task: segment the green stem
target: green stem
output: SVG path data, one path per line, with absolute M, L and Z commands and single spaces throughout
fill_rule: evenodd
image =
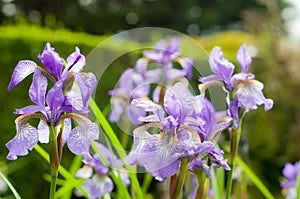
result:
M 56 188 L 56 184 L 58 173 L 58 168 L 60 163 L 59 158 L 58 150 L 57 135 L 56 128 L 52 125 L 54 124 L 50 124 L 50 133 L 49 150 L 50 160 L 51 178 L 50 194 L 49 198 L 52 199 L 56 198 L 55 197 Z
M 205 199 L 206 197 L 207 192 L 208 188 L 208 179 L 206 178 L 206 174 L 204 170 L 200 170 L 197 172 L 197 176 L 198 188 L 197 190 L 195 199 Z
M 231 133 L 230 148 L 230 165 L 229 165 L 231 169 L 228 174 L 227 184 L 226 195 L 226 199 L 230 199 L 231 192 L 232 188 L 232 184 L 233 178 L 232 179 L 234 168 L 235 170 L 235 159 L 237 155 L 238 151 L 239 144 L 241 132 L 241 127 L 242 123 L 240 120 L 240 128 L 238 129 L 231 129 Z
M 178 199 L 180 198 L 182 189 L 185 181 L 188 168 L 188 162 L 189 162 L 188 158 L 183 158 L 181 161 L 181 163 L 178 175 L 176 178 L 174 185 L 172 185 L 172 188 L 174 188 L 171 192 L 170 198 Z

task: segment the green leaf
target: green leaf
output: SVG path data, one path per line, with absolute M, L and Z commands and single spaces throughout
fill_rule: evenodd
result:
M 60 164 L 58 172 L 70 183 L 75 187 L 79 189 L 85 197 L 89 197 L 88 196 L 86 192 L 83 188 L 81 184 L 80 180 L 77 179 L 71 174 L 61 165 Z M 50 162 L 49 158 L 49 154 L 40 146 L 37 144 L 34 148 L 48 163 Z
M 255 174 L 241 159 L 237 156 L 235 160 L 238 165 L 242 167 L 243 171 L 247 174 L 248 177 L 253 183 L 261 192 L 267 199 L 275 199 L 275 198 L 270 192 L 267 188 Z
M 93 99 L 90 99 L 90 100 L 89 104 L 92 112 L 93 112 L 97 119 L 100 125 L 115 148 L 120 158 L 122 159 L 126 157 L 126 153 L 124 148 L 107 120 Z M 137 178 L 136 172 L 133 167 L 126 164 L 124 164 L 125 168 L 129 172 L 129 176 L 131 180 L 131 186 L 133 186 L 138 198 L 144 198 L 142 189 L 139 182 Z
M 16 199 L 21 199 L 20 195 L 18 193 L 13 186 L 9 181 L 3 174 L 0 170 L 0 176 L 5 182 L 8 186 L 14 195 Z

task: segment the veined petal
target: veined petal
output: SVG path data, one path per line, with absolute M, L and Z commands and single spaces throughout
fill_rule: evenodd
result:
M 162 181 L 167 177 L 175 174 L 179 167 L 180 163 L 180 159 L 184 154 L 177 151 L 177 144 L 173 138 L 166 137 L 167 135 L 163 136 L 159 135 L 152 135 L 147 132 L 143 127 L 140 127 L 134 130 L 134 148 L 124 160 L 129 164 L 137 164 L 144 167 L 149 172 L 158 180 Z
M 85 123 L 87 124 L 82 123 L 71 131 L 68 138 L 67 143 L 68 147 L 72 153 L 76 154 L 77 155 L 81 155 L 86 156 L 84 155 L 89 155 L 89 151 L 90 145 L 92 141 L 98 139 L 99 135 L 99 131 L 98 126 L 94 123 Z
M 86 61 L 85 56 L 80 53 L 80 49 L 77 47 L 76 47 L 74 52 L 67 58 L 67 65 L 64 71 L 64 73 L 67 72 L 73 72 L 77 73 L 81 72 L 86 63 Z
M 9 153 L 6 159 L 13 160 L 17 159 L 17 156 L 24 156 L 28 154 L 28 150 L 32 150 L 35 145 L 37 144 L 38 140 L 38 133 L 36 128 L 28 124 L 27 123 L 28 117 L 20 116 L 15 120 L 17 132 L 15 137 L 6 144 L 6 146 L 9 150 Z
M 49 143 L 49 126 L 43 121 L 41 119 L 38 125 L 38 129 L 36 130 L 38 130 L 39 138 L 39 142 L 44 143 Z
M 84 99 L 89 93 L 89 89 L 87 84 L 81 76 L 75 73 L 74 76 L 75 80 L 73 82 L 72 86 L 68 92 L 67 93 L 67 98 L 70 103 L 75 109 L 75 110 L 82 111 L 85 105 Z
M 46 69 L 48 71 L 53 74 L 58 78 L 56 79 L 60 79 L 61 77 L 62 68 L 64 64 L 64 62 L 63 60 L 55 50 L 55 49 L 51 47 L 50 43 L 47 43 L 41 55 L 38 56 L 38 58 L 42 63 Z
M 246 73 L 247 72 L 250 65 L 252 61 L 251 56 L 247 53 L 246 48 L 247 48 L 246 44 L 243 44 L 239 49 L 237 55 L 237 57 L 236 57 L 240 64 L 242 69 L 242 73 Z
M 34 71 L 37 66 L 35 62 L 28 60 L 21 60 L 23 61 L 19 61 L 15 68 L 13 73 L 8 87 L 8 91 L 10 91 L 18 84 L 22 81 L 29 75 L 34 72 Z
M 45 97 L 47 89 L 48 82 L 47 79 L 43 73 L 37 68 L 36 68 L 34 72 L 32 83 L 29 90 L 29 95 L 31 100 L 36 104 L 41 106 L 45 106 Z

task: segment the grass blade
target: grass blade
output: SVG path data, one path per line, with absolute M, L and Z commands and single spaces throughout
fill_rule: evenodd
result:
M 235 160 L 238 165 L 242 167 L 244 172 L 246 173 L 248 177 L 261 192 L 267 199 L 275 199 L 275 198 L 267 188 L 255 174 L 239 157 L 235 157 L 237 158 Z
M 0 170 L 0 176 L 5 182 L 8 186 L 12 192 L 16 199 L 21 199 L 20 195 L 18 193 L 13 186 L 9 181 L 3 174 Z

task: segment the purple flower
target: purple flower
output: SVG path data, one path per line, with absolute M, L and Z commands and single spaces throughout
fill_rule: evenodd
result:
M 282 171 L 283 176 L 285 177 L 287 181 L 281 183 L 281 187 L 284 188 L 291 188 L 296 186 L 297 184 L 297 177 L 299 173 L 300 169 L 300 162 L 296 162 L 294 165 L 290 163 L 286 163 Z
M 239 108 L 244 109 L 246 113 L 251 110 L 257 109 L 257 106 L 264 104 L 266 111 L 270 110 L 273 106 L 273 100 L 265 98 L 265 97 L 262 91 L 263 87 L 262 83 L 254 79 L 254 75 L 250 73 L 247 73 L 252 60 L 246 49 L 247 46 L 244 43 L 239 49 L 236 57 L 241 67 L 241 73 L 233 74 L 235 68 L 233 64 L 223 57 L 223 54 L 220 47 L 215 47 L 211 52 L 209 61 L 211 69 L 214 74 L 207 77 L 200 77 L 199 80 L 203 83 L 208 85 L 211 83 L 218 81 L 223 81 L 225 84 L 227 94 L 233 96 L 233 98 L 227 101 L 229 108 L 228 114 L 235 120 L 233 124 L 235 128 L 239 128 L 239 119 L 238 112 Z
M 230 90 L 232 89 L 231 81 L 231 77 L 234 71 L 234 67 L 235 68 L 233 64 L 223 57 L 223 51 L 222 53 L 220 46 L 219 48 L 218 46 L 213 48 L 210 54 L 209 61 L 210 66 L 211 70 L 214 74 L 207 77 L 200 77 L 199 79 L 202 83 L 206 83 L 219 80 L 223 80 L 226 85 L 227 89 Z
M 6 145 L 9 151 L 8 159 L 15 159 L 19 156 L 26 155 L 35 145 L 38 141 L 45 143 L 49 143 L 49 126 L 53 126 L 59 132 L 63 129 L 63 135 L 56 138 L 62 139 L 60 143 L 64 144 L 67 142 L 70 150 L 74 153 L 80 155 L 89 155 L 89 146 L 91 141 L 98 138 L 99 131 L 97 125 L 93 123 L 83 116 L 71 112 L 76 112 L 86 115 L 88 111 L 88 102 L 95 88 L 96 82 L 95 76 L 91 73 L 81 73 L 82 68 L 85 63 L 85 57 L 82 55 L 77 47 L 74 53 L 67 58 L 67 64 L 63 73 L 62 71 L 64 63 L 57 52 L 47 43 L 42 54 L 38 56 L 45 68 L 41 68 L 31 61 L 21 61 L 17 64 L 8 87 L 9 91 L 22 81 L 29 75 L 34 72 L 32 82 L 29 91 L 29 96 L 34 105 L 16 109 L 15 114 L 23 114 L 16 119 L 17 133 L 15 137 Z M 31 118 L 39 118 L 40 122 L 38 128 L 28 125 L 27 121 Z M 54 81 L 54 85 L 47 92 L 48 84 L 47 77 Z M 71 130 L 71 123 L 69 117 L 77 122 L 78 126 Z M 61 128 L 61 124 L 64 124 L 64 129 Z
M 81 178 L 87 179 L 83 184 L 83 188 L 88 194 L 90 198 L 98 198 L 102 196 L 106 193 L 112 192 L 114 186 L 112 181 L 108 175 L 110 170 L 109 167 L 113 168 L 115 175 L 120 177 L 125 185 L 129 185 L 130 183 L 128 176 L 128 173 L 124 171 L 123 166 L 123 162 L 119 159 L 107 148 L 103 145 L 97 142 L 95 142 L 98 151 L 101 152 L 101 155 L 104 160 L 100 158 L 99 154 L 94 154 L 93 157 L 87 157 L 82 161 L 86 164 L 82 168 L 77 171 L 76 177 Z
M 204 122 L 201 118 L 194 119 L 195 115 L 201 108 L 199 103 L 195 103 L 197 98 L 194 97 L 188 89 L 187 85 L 180 82 L 167 89 L 164 99 L 164 109 L 159 105 L 149 100 L 136 99 L 131 102 L 138 107 L 143 108 L 145 112 L 153 113 L 141 118 L 140 116 L 139 121 L 150 122 L 134 130 L 134 148 L 124 160 L 129 164 L 137 164 L 144 167 L 149 172 L 158 180 L 163 181 L 169 176 L 176 174 L 180 165 L 181 158 L 186 157 L 194 158 L 197 157 L 211 157 L 211 160 L 225 166 L 226 162 L 223 161 L 220 154 L 216 152 L 215 144 L 209 141 L 202 142 L 195 126 L 189 125 L 190 121 L 201 123 L 203 126 Z M 158 128 L 161 133 L 152 135 L 146 130 L 151 127 Z
M 193 60 L 190 58 L 184 58 L 180 57 L 180 51 L 179 47 L 180 41 L 178 38 L 173 38 L 168 45 L 163 39 L 155 45 L 154 51 L 143 51 L 143 57 L 136 61 L 134 69 L 127 69 L 120 78 L 119 83 L 119 87 L 109 92 L 112 97 L 111 100 L 112 110 L 109 116 L 110 121 L 115 122 L 119 121 L 122 115 L 126 113 L 130 120 L 135 124 L 140 124 L 142 123 L 135 118 L 137 118 L 146 114 L 142 110 L 132 105 L 128 107 L 129 103 L 134 99 L 148 97 L 150 90 L 150 85 L 154 83 L 159 85 L 158 87 L 162 86 L 177 78 L 183 77 L 192 78 L 192 72 Z M 177 69 L 173 68 L 173 62 L 177 62 L 183 69 Z M 153 98 L 157 98 L 157 96 L 153 96 Z M 151 67 L 148 64 L 151 62 Z M 155 68 L 152 67 L 155 64 Z M 157 92 L 160 89 L 156 89 Z M 160 95 L 156 92 L 154 93 Z

